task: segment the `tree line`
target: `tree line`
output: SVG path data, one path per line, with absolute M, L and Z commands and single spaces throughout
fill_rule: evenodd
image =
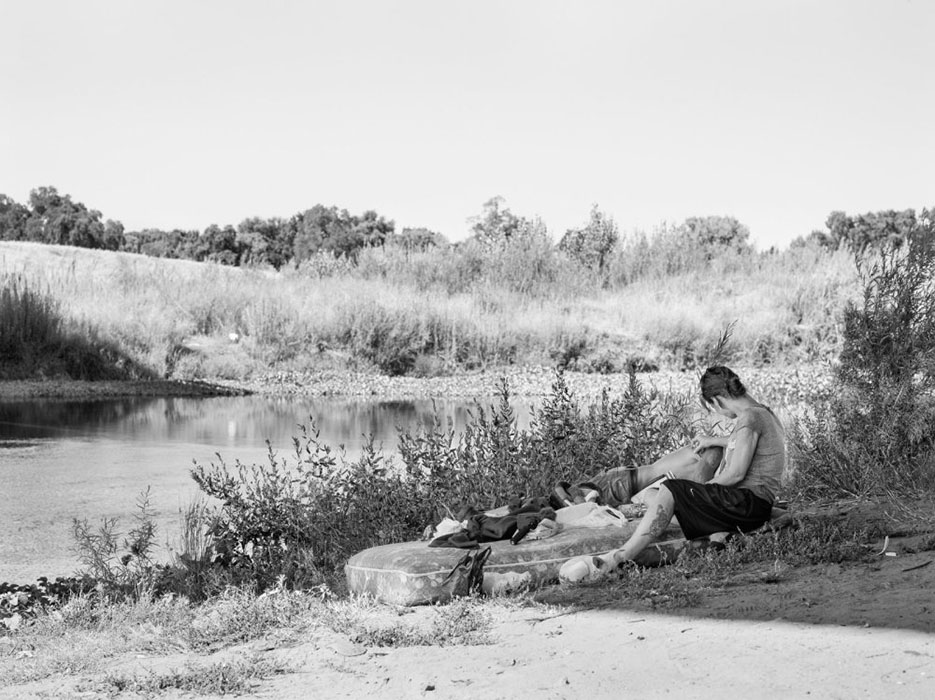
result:
M 434 237 L 422 229 L 404 229 L 403 234 L 395 234 L 395 223 L 371 210 L 357 216 L 337 207 L 318 204 L 289 218 L 247 218 L 238 225 L 211 225 L 202 231 L 175 229 L 171 230 L 147 229 L 127 232 L 120 221 L 104 220 L 100 211 L 92 209 L 51 187 L 40 187 L 31 191 L 28 203 L 22 204 L 0 193 L 0 240 L 20 240 L 137 253 L 158 257 L 216 262 L 227 265 L 267 265 L 278 269 L 291 262 L 299 262 L 321 251 L 353 258 L 363 247 L 384 245 L 389 237 L 395 236 L 412 245 L 424 245 Z
M 0 240 L 20 240 L 137 253 L 158 257 L 207 261 L 234 266 L 268 266 L 278 269 L 290 264 L 298 264 L 322 252 L 354 260 L 363 248 L 393 245 L 409 252 L 450 245 L 444 236 L 424 228 L 404 228 L 397 234 L 394 222 L 369 209 L 358 216 L 338 207 L 317 204 L 288 218 L 249 217 L 236 225 L 211 225 L 202 231 L 145 229 L 127 232 L 121 222 L 103 218 L 102 214 L 52 187 L 40 187 L 31 191 L 26 205 L 0 193 Z M 792 246 L 815 245 L 831 249 L 848 248 L 861 256 L 870 249 L 901 246 L 915 229 L 933 216 L 933 211 L 893 210 L 850 216 L 838 210 L 829 214 L 825 228 L 794 240 Z M 567 230 L 557 245 L 559 249 L 588 269 L 603 270 L 620 238 L 619 229 L 611 217 L 594 205 L 585 226 Z M 740 253 L 752 249 L 749 229 L 731 216 L 689 217 L 676 231 L 685 244 L 709 258 L 729 249 Z M 484 202 L 481 213 L 471 219 L 472 242 L 486 249 L 516 238 L 547 235 L 543 222 L 514 214 L 500 196 Z

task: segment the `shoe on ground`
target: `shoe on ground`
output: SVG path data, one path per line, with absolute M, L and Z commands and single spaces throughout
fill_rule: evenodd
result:
M 559 582 L 564 583 L 578 583 L 595 581 L 605 576 L 610 569 L 609 563 L 599 556 L 589 555 L 582 555 L 568 560 L 561 567 L 559 573 Z

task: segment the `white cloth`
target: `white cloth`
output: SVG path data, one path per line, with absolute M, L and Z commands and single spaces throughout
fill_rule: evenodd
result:
M 464 527 L 464 523 L 450 518 L 444 518 L 435 528 L 433 538 L 436 538 L 462 530 Z
M 556 510 L 556 522 L 560 525 L 567 528 L 580 527 L 596 528 L 610 526 L 623 527 L 627 522 L 627 518 L 618 510 L 612 507 L 591 502 L 586 502 Z
M 562 530 L 563 526 L 550 519 L 546 518 L 541 520 L 537 527 L 526 535 L 525 540 L 538 540 L 547 538 L 553 536 Z

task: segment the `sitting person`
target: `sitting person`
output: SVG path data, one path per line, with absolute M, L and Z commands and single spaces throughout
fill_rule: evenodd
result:
M 705 479 L 670 478 L 662 483 L 656 495 L 647 502 L 647 510 L 638 527 L 623 547 L 598 557 L 576 558 L 564 563 L 559 577 L 566 581 L 593 579 L 627 561 L 631 561 L 665 531 L 674 513 L 686 538 L 693 539 L 724 533 L 753 531 L 769 521 L 785 465 L 786 456 L 783 426 L 773 412 L 750 395 L 737 375 L 727 367 L 715 366 L 707 369 L 700 381 L 702 401 L 705 407 L 737 422 L 729 436 L 718 438 L 704 437 L 694 440 L 693 447 L 699 454 L 713 447 L 724 447 L 723 460 L 711 478 Z

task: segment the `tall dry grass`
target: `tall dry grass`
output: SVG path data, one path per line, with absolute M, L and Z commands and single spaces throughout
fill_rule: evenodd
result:
M 65 317 L 92 329 L 140 364 L 164 375 L 241 378 L 273 368 L 306 369 L 329 363 L 359 369 L 374 368 L 387 373 L 451 370 L 505 364 L 569 364 L 580 369 L 621 370 L 633 359 L 668 367 L 689 365 L 729 323 L 734 322 L 733 360 L 752 363 L 799 362 L 829 357 L 836 350 L 839 310 L 858 290 L 853 262 L 845 252 L 832 254 L 817 248 L 800 248 L 773 254 L 729 254 L 669 273 L 656 264 L 628 282 L 611 267 L 599 273 L 582 268 L 554 248 L 533 239 L 493 252 L 469 246 L 414 252 L 389 248 L 364 251 L 356 265 L 322 256 L 298 268 L 281 271 L 230 268 L 214 264 L 149 258 L 138 255 L 15 242 L 0 243 L 0 276 L 14 275 L 47 292 Z

